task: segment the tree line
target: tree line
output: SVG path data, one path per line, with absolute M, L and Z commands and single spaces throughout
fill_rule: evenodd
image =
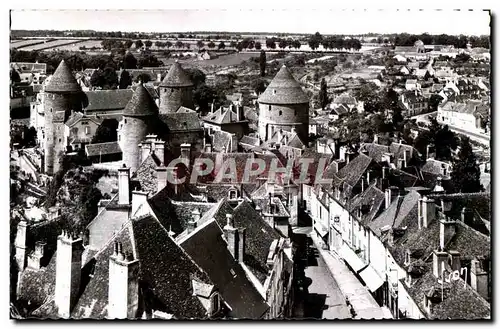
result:
M 82 52 L 57 51 L 55 52 L 31 51 L 25 51 L 12 49 L 10 52 L 10 62 L 38 62 L 47 64 L 47 73 L 52 74 L 63 58 L 67 65 L 74 71 L 82 71 L 86 69 L 104 69 L 108 67 L 117 70 L 131 64 L 124 64 L 131 58 L 127 54 L 113 53 L 109 55 L 92 55 Z M 135 68 L 150 67 L 159 67 L 165 64 L 152 54 L 144 53 L 139 56 L 136 60 Z
M 437 35 L 431 35 L 427 33 L 420 34 L 416 34 L 400 33 L 392 36 L 395 46 L 413 46 L 417 40 L 421 40 L 425 45 L 452 45 L 456 48 L 466 48 L 468 41 L 472 47 L 481 47 L 489 49 L 490 47 L 490 36 L 472 36 L 458 35 L 460 36 L 443 34 Z

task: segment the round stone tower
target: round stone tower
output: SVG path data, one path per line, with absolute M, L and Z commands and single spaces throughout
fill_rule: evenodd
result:
M 60 169 L 63 155 L 64 157 L 66 143 L 64 136 L 64 123 L 72 111 L 81 111 L 82 107 L 82 91 L 80 86 L 67 65 L 63 59 L 45 87 L 44 91 L 43 104 L 45 120 L 44 133 L 44 152 L 45 174 L 52 175 Z
M 141 82 L 136 88 L 134 93 L 123 111 L 123 118 L 119 125 L 118 134 L 118 142 L 121 148 L 123 161 L 125 165 L 131 169 L 131 172 L 135 172 L 140 164 L 141 152 L 139 144 L 143 141 L 148 134 L 154 130 L 154 122 L 158 117 L 158 108 L 150 94 L 142 84 Z
M 302 89 L 300 85 L 294 78 L 286 66 L 284 64 L 266 89 L 260 96 L 258 100 L 259 104 L 259 136 L 261 140 L 266 141 L 272 137 L 275 132 L 281 129 L 285 131 L 291 131 L 294 129 L 303 143 L 307 145 L 309 134 L 309 98 Z
M 171 67 L 167 74 L 159 86 L 160 90 L 160 113 L 175 113 L 180 106 L 184 106 L 189 108 L 193 108 L 193 87 L 194 85 L 187 74 L 178 62 L 175 62 Z

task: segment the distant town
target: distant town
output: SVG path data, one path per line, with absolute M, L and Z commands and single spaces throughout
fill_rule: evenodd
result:
M 490 36 L 403 33 L 351 35 L 233 32 L 127 32 L 10 30 L 10 315 L 12 319 L 366 319 L 491 320 L 492 283 L 491 232 L 491 81 Z

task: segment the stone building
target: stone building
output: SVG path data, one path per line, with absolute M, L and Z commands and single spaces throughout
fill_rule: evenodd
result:
M 66 144 L 64 140 L 64 123 L 72 111 L 80 111 L 82 103 L 81 101 L 82 91 L 80 87 L 67 64 L 66 64 L 63 59 L 45 88 L 45 96 L 43 98 L 45 113 L 44 145 L 45 153 L 45 173 L 51 175 L 58 171 L 60 167 Z
M 160 113 L 164 114 L 169 113 L 175 113 L 179 107 L 184 106 L 189 108 L 193 108 L 193 83 L 178 62 L 175 62 L 171 67 L 167 74 L 159 86 L 160 90 Z
M 307 145 L 309 132 L 309 99 L 297 81 L 296 81 L 287 67 L 284 64 L 262 95 L 258 98 L 259 106 L 259 135 L 260 139 L 266 141 L 273 136 L 275 132 L 281 129 L 285 131 L 291 131 L 293 127 L 302 141 Z
M 123 118 L 119 125 L 118 132 L 118 143 L 123 153 L 123 161 L 134 173 L 140 164 L 140 149 L 139 145 L 149 133 L 153 132 L 154 120 L 158 118 L 158 108 L 149 93 L 143 85 L 139 83 L 131 99 L 123 111 Z

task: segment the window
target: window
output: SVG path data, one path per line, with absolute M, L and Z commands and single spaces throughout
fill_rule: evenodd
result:
M 279 114 L 280 117 L 282 115 L 282 111 L 280 109 Z
M 271 111 L 271 105 L 269 105 L 268 110 Z
M 53 112 L 53 108 L 50 108 L 50 112 L 52 113 Z
M 118 141 L 121 141 L 121 135 L 118 135 Z
M 216 315 L 214 314 L 218 313 L 220 304 L 219 294 L 216 292 L 212 294 L 211 299 L 211 315 Z
M 126 124 L 127 123 L 127 119 L 124 119 L 124 123 Z
M 85 129 L 85 134 L 87 134 L 87 135 L 91 133 L 91 130 L 89 126 L 86 126 Z
M 58 141 L 61 142 L 61 138 L 60 137 Z

